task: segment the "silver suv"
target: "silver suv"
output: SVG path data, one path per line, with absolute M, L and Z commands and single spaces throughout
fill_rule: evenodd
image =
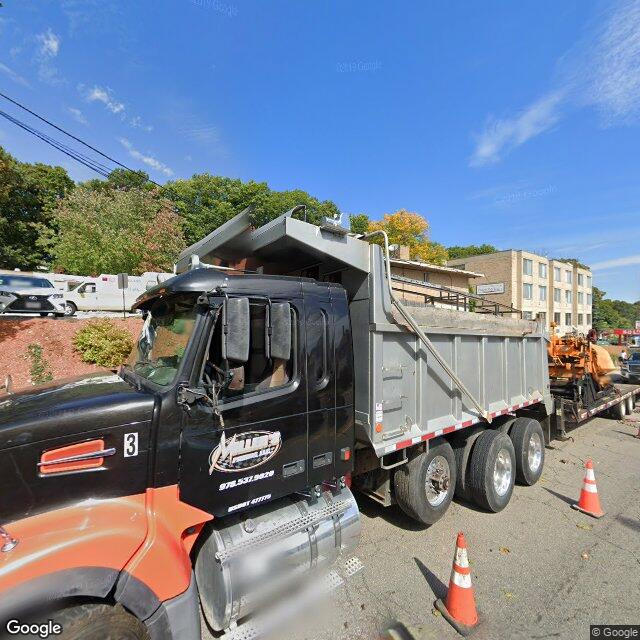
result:
M 37 314 L 44 316 L 52 314 L 56 317 L 62 317 L 65 313 L 65 305 L 64 294 L 54 287 L 52 283 L 45 278 L 9 274 L 11 275 L 0 274 L 0 313 Z

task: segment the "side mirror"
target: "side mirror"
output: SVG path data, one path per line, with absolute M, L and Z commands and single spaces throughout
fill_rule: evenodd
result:
M 292 333 L 291 318 L 291 309 L 289 303 L 273 303 L 270 305 L 269 328 L 269 334 L 267 337 L 267 357 L 285 360 L 289 360 L 291 355 L 291 337 Z
M 225 303 L 223 313 L 222 356 L 223 358 L 234 362 L 243 364 L 247 362 L 249 357 L 250 333 L 250 323 L 249 298 L 228 298 Z

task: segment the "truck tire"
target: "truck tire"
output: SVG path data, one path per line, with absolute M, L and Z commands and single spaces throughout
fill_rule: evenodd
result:
M 518 417 L 514 422 L 509 433 L 515 451 L 516 463 L 516 480 L 523 485 L 530 486 L 535 484 L 542 474 L 545 456 L 544 433 L 540 423 L 535 419 L 524 417 Z
M 632 396 L 629 396 L 629 397 L 625 399 L 626 407 L 626 414 L 629 415 L 633 413 L 635 404 Z
M 625 402 L 621 401 L 614 405 L 611 410 L 613 415 L 616 420 L 621 420 L 625 417 L 626 413 L 626 409 Z
M 451 443 L 453 448 L 456 464 L 456 478 L 454 495 L 460 499 L 470 501 L 471 497 L 468 487 L 468 475 L 472 448 L 477 438 L 484 429 L 481 427 L 471 427 L 460 432 Z
M 65 316 L 70 317 L 74 316 L 77 311 L 77 307 L 73 302 L 67 301 L 65 304 Z
M 494 513 L 503 510 L 510 500 L 515 482 L 515 453 L 513 443 L 508 435 L 499 431 L 489 429 L 480 435 L 474 446 L 471 458 L 470 472 L 468 476 L 469 486 L 473 500 L 481 507 Z
M 455 487 L 456 471 L 456 464 L 453 450 L 448 442 L 441 441 L 429 447 L 429 451 L 419 454 L 397 470 L 394 475 L 394 485 L 395 497 L 401 509 L 410 517 L 424 524 L 431 525 L 442 517 L 451 503 Z
M 56 640 L 150 640 L 150 635 L 145 625 L 137 618 L 129 613 L 120 605 L 113 606 L 106 604 L 85 604 L 62 610 L 51 617 L 54 621 L 61 624 L 63 629 L 62 633 L 56 636 Z

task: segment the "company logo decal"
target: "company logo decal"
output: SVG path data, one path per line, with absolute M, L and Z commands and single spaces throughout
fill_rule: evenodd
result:
M 281 435 L 279 431 L 274 432 L 262 431 L 252 431 L 236 434 L 227 440 L 224 430 L 219 445 L 212 451 L 209 457 L 209 472 L 210 476 L 215 470 L 226 472 L 240 472 L 260 466 L 274 457 L 281 447 Z

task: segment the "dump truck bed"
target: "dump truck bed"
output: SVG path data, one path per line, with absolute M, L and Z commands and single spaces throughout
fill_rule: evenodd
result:
M 372 445 L 378 457 L 428 439 L 537 403 L 544 403 L 548 413 L 552 410 L 547 363 L 547 337 L 542 326 L 533 321 L 430 307 L 404 309 L 392 292 L 388 257 L 378 245 L 369 243 L 328 222 L 318 226 L 293 218 L 296 208 L 260 228 L 253 229 L 248 209 L 223 225 L 195 246 L 195 254 L 204 260 L 215 258 L 238 262 L 249 259 L 266 273 L 303 276 L 313 271 L 316 279 L 342 283 L 347 292 L 353 336 L 355 380 L 355 415 L 359 443 Z M 177 270 L 186 269 L 192 257 L 185 252 L 177 262 Z

